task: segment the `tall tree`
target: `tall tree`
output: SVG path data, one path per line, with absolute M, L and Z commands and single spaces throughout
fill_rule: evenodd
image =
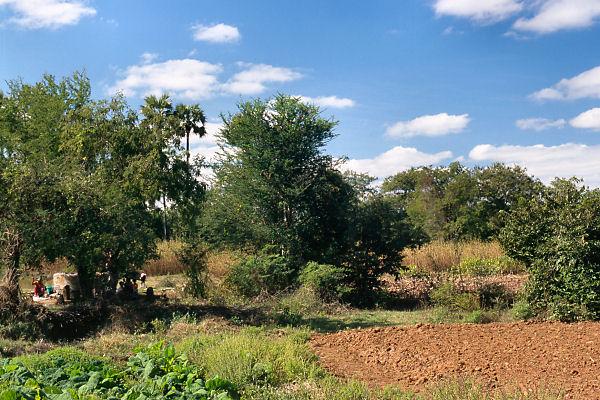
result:
M 209 201 L 209 211 L 205 216 L 205 222 L 214 235 L 225 233 L 228 239 L 258 246 L 276 244 L 283 254 L 299 259 L 323 257 L 328 251 L 322 247 L 333 243 L 341 233 L 329 217 L 335 219 L 335 213 L 326 213 L 325 207 L 332 211 L 332 204 L 343 208 L 348 186 L 339 175 L 332 157 L 323 153 L 324 146 L 335 137 L 334 129 L 336 122 L 322 117 L 318 108 L 301 102 L 298 98 L 280 95 L 268 101 L 256 100 L 239 104 L 239 113 L 224 117 L 224 127 L 219 135 L 224 154 L 216 170 L 216 179 Z M 320 248 L 319 255 L 311 254 L 313 245 Z M 313 243 L 316 237 L 325 238 L 320 244 Z

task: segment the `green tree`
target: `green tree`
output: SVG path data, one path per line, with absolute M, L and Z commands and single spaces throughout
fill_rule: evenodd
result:
M 323 153 L 323 148 L 334 136 L 335 121 L 322 118 L 317 107 L 304 104 L 297 98 L 280 95 L 268 101 L 256 100 L 240 104 L 238 113 L 224 118 L 224 127 L 220 133 L 224 156 L 215 172 L 216 176 L 215 183 L 208 200 L 207 211 L 204 218 L 209 236 L 214 240 L 224 240 L 236 246 L 252 246 L 260 248 L 268 244 L 276 245 L 282 254 L 300 260 L 325 258 L 336 251 L 330 250 L 343 240 L 345 224 L 336 224 L 343 218 L 343 209 L 349 206 L 352 189 L 336 170 L 335 162 L 332 157 Z
M 389 198 L 376 194 L 357 203 L 351 222 L 352 230 L 350 237 L 350 247 L 346 255 L 344 265 L 346 269 L 346 281 L 352 289 L 350 295 L 353 302 L 362 305 L 370 305 L 375 299 L 375 295 L 381 286 L 381 277 L 385 274 L 396 274 L 402 269 L 402 249 L 419 244 L 419 239 L 413 230 L 403 209 L 398 207 Z
M 527 290 L 527 297 L 536 312 L 565 320 L 588 319 L 600 319 L 600 190 L 590 190 L 581 186 L 581 182 L 575 179 L 569 180 L 556 180 L 538 196 L 523 201 L 508 213 L 505 226 L 500 234 L 501 242 L 508 255 L 525 263 L 530 274 Z
M 108 100 L 92 100 L 88 78 L 77 73 L 59 81 L 48 75 L 32 86 L 19 81 L 9 82 L 9 93 L 0 95 L 0 179 L 3 184 L 0 190 L 0 226 L 3 232 L 3 254 L 13 278 L 8 280 L 14 285 L 15 275 L 23 262 L 30 264 L 44 258 L 65 257 L 77 268 L 84 296 L 91 295 L 96 272 L 108 272 L 112 277 L 113 288 L 119 275 L 140 265 L 154 254 L 156 237 L 153 231 L 153 216 L 159 198 L 175 207 L 196 204 L 205 189 L 198 180 L 199 164 L 189 162 L 189 151 L 181 145 L 181 138 L 193 133 L 202 133 L 203 116 L 198 106 L 172 106 L 167 97 L 149 98 L 142 109 L 142 119 L 128 107 L 121 95 Z
M 204 127 L 205 117 L 199 105 L 185 105 L 181 104 L 174 106 L 167 95 L 158 97 L 152 96 L 147 97 L 141 109 L 142 119 L 140 123 L 140 129 L 148 136 L 152 149 L 152 161 L 153 185 L 149 187 L 155 204 L 160 203 L 162 207 L 163 225 L 162 235 L 165 240 L 169 238 L 167 218 L 169 205 L 178 205 L 185 209 L 197 210 L 198 201 L 202 199 L 205 191 L 204 185 L 197 179 L 200 175 L 201 161 L 197 160 L 190 162 L 190 134 L 201 136 L 207 134 Z M 186 139 L 185 148 L 181 142 L 182 138 Z
M 540 192 L 542 184 L 528 175 L 524 169 L 497 164 L 486 167 L 467 168 L 455 161 L 446 167 L 425 167 L 413 168 L 386 179 L 382 186 L 383 192 L 404 208 L 413 224 L 431 239 L 447 239 L 451 240 L 470 239 L 488 240 L 497 237 L 503 221 L 499 216 L 518 203 L 521 198 L 530 198 Z

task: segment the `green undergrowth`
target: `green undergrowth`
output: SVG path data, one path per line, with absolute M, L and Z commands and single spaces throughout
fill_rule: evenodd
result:
M 0 400 L 40 400 L 44 399 L 69 400 L 120 399 L 124 400 L 161 399 L 216 399 L 223 400 L 239 398 L 236 388 L 230 381 L 217 377 L 206 379 L 198 367 L 188 361 L 185 355 L 176 352 L 173 346 L 159 342 L 136 352 L 125 365 L 114 363 L 109 359 L 94 356 L 75 348 L 67 347 L 58 348 L 41 355 L 30 355 L 4 360 L 0 363 Z

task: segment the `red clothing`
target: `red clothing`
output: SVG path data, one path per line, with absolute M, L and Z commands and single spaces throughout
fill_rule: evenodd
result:
M 44 295 L 45 291 L 45 286 L 40 282 L 35 282 L 34 285 L 34 296 L 38 297 L 42 297 Z

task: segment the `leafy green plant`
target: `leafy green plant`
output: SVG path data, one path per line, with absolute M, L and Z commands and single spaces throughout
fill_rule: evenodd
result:
M 264 292 L 271 294 L 284 290 L 293 285 L 295 272 L 296 270 L 290 260 L 283 256 L 274 252 L 274 248 L 269 246 L 264 248 L 261 252 L 255 255 L 249 256 L 241 260 L 232 267 L 225 281 L 240 294 L 246 297 L 254 297 Z
M 222 400 L 238 398 L 235 386 L 229 381 L 216 377 L 205 381 L 199 369 L 188 362 L 187 358 L 175 352 L 173 346 L 157 343 L 137 352 L 124 367 L 115 365 L 104 359 L 90 357 L 81 351 L 67 348 L 49 352 L 40 356 L 30 356 L 0 361 L 0 399 L 26 400 L 31 399 L 69 399 L 76 400 L 105 398 L 126 400 L 135 399 L 217 399 Z
M 313 262 L 308 262 L 301 271 L 299 277 L 300 283 L 312 289 L 322 300 L 329 301 L 342 299 L 350 290 L 345 283 L 347 277 L 345 268 Z
M 586 319 L 600 319 L 600 190 L 590 190 L 581 186 L 579 181 L 573 180 L 555 180 L 550 186 L 545 188 L 541 196 L 523 202 L 508 215 L 506 225 L 501 234 L 501 241 L 509 256 L 523 262 L 527 267 L 529 274 L 527 289 L 527 300 L 535 313 L 566 321 Z
M 445 307 L 451 310 L 474 311 L 480 309 L 479 297 L 474 293 L 461 292 L 455 288 L 455 287 L 451 282 L 447 282 L 432 290 L 430 294 L 430 298 L 434 305 Z

